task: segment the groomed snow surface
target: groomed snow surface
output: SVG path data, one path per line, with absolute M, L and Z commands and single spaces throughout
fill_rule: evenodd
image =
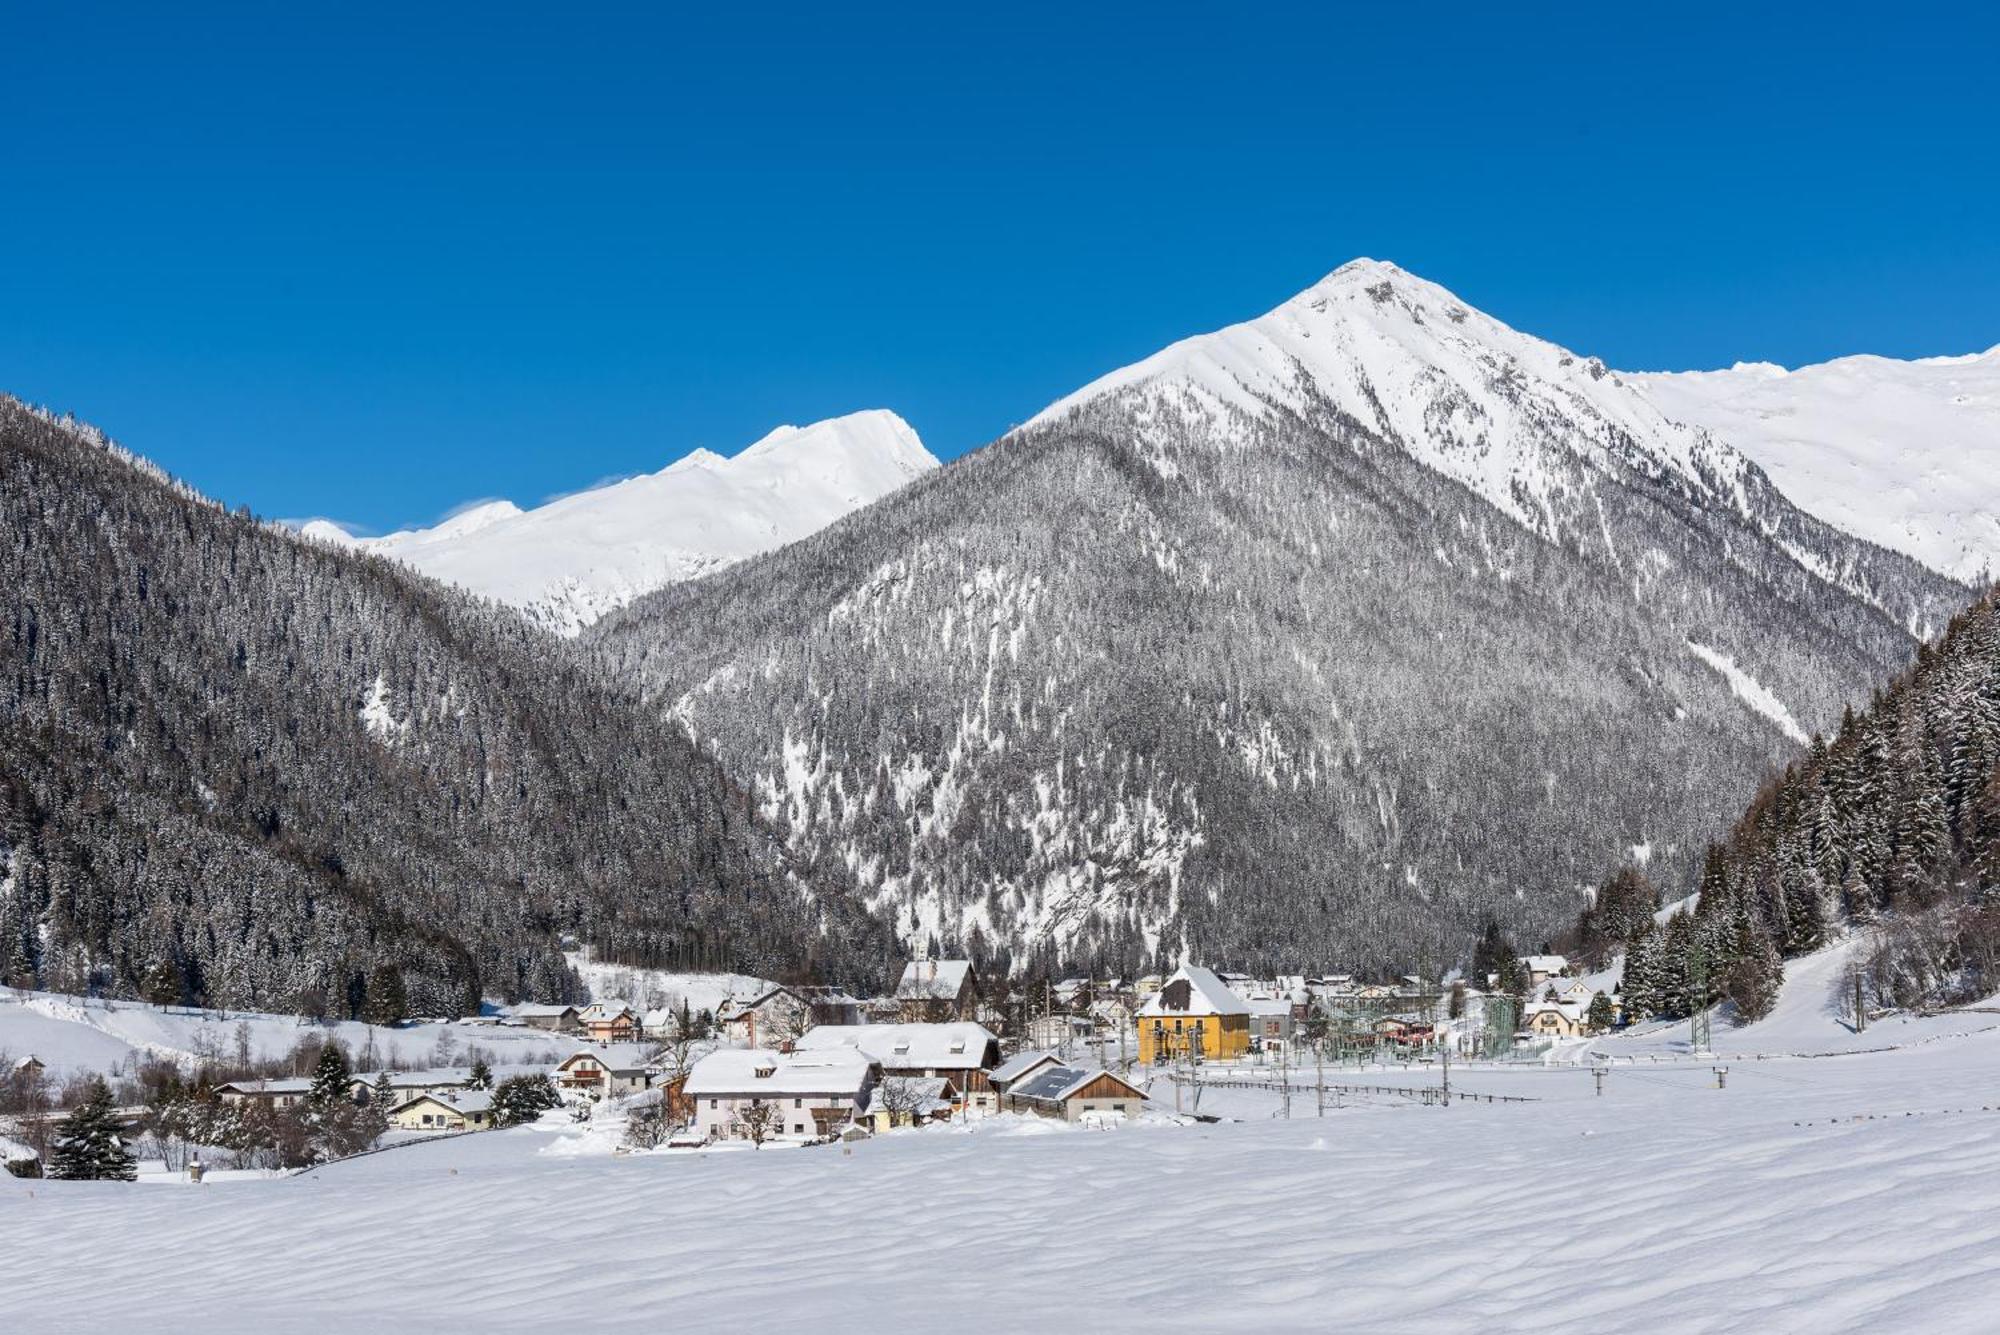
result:
M 1989 1330 L 2000 1305 L 2000 1016 L 1973 1011 L 1915 1023 L 1909 1046 L 1849 1056 L 1748 1058 L 1748 1049 L 1828 1050 L 1847 1032 L 1828 1000 L 1845 966 L 1837 951 L 1795 965 L 1779 1013 L 1762 1026 L 1716 1032 L 1740 1048 L 1719 1091 L 1708 1059 L 1686 1060 L 1665 1030 L 1598 1044 L 1620 1056 L 1598 1098 L 1585 1065 L 1460 1068 L 1456 1088 L 1538 1100 L 1441 1108 L 1355 1095 L 1322 1120 L 1303 1092 L 1284 1121 L 1270 1091 L 1209 1089 L 1201 1107 L 1246 1119 L 1217 1125 L 1140 1124 L 1102 1133 L 1010 1118 L 882 1136 L 853 1148 L 612 1153 L 609 1129 L 550 1124 L 421 1144 L 283 1179 L 155 1188 L 0 1180 L 0 1256 L 6 1256 L 8 1322 L 30 1330 L 660 1329 L 804 1328 L 875 1333 L 962 1323 L 987 1329 L 1571 1331 Z M 1435 1083 L 1431 1072 L 1341 1075 L 1364 1083 Z M 1897 1040 L 1893 1021 L 1860 1035 L 1875 1045 Z

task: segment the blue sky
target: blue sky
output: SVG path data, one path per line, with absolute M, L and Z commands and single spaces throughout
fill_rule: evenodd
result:
M 665 464 L 698 444 L 730 453 L 772 427 L 871 406 L 896 408 L 946 457 L 983 443 L 1080 383 L 1182 336 L 1257 314 L 1356 254 L 1392 259 L 1518 326 L 1634 369 L 1976 351 L 2000 342 L 2000 162 L 1989 66 L 2000 28 L 1983 8 L 1376 6 L 1341 14 L 1332 7 L 882 7 L 861 18 L 829 6 L 161 6 L 13 5 L 0 20 L 8 74 L 0 83 L 0 389 L 84 416 L 217 497 L 275 516 L 328 515 L 374 531 L 435 518 L 462 500 L 501 494 L 523 503 Z

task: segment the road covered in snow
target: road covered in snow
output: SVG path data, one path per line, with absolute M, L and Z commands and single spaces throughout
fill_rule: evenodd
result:
M 0 1180 L 0 1255 L 7 1258 L 9 1324 L 46 1332 L 116 1328 L 321 1331 L 387 1325 L 512 1331 L 578 1323 L 597 1330 L 800 1324 L 824 1331 L 902 1331 L 953 1319 L 1010 1330 L 1055 1324 L 1124 1331 L 1414 1329 L 1448 1331 L 1988 1329 L 2000 1302 L 2000 1030 L 1828 1058 L 1655 1062 L 1614 1067 L 1600 1097 L 1588 1068 L 1464 1068 L 1456 1085 L 1536 1102 L 1421 1107 L 1386 1098 L 1317 1117 L 1308 1098 L 1280 1120 L 1275 1093 L 1210 1090 L 1202 1106 L 1245 1121 L 1087 1131 L 1011 1119 L 887 1135 L 853 1148 L 610 1154 L 611 1141 L 546 1126 L 460 1137 L 337 1164 L 294 1178 L 158 1188 Z

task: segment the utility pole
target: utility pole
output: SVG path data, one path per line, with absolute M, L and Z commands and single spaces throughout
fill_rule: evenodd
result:
M 1325 1101 L 1326 1089 L 1324 1077 L 1324 1038 L 1315 1043 L 1316 1085 L 1317 1115 L 1323 1118 L 1326 1108 Z
M 1867 1025 L 1867 1019 L 1861 973 L 1857 962 L 1850 965 L 1851 972 L 1856 1034 L 1864 1032 Z
M 1606 1072 L 1606 1067 L 1600 1064 L 1594 1067 L 1592 1071 L 1595 1082 L 1595 1096 L 1602 1097 L 1603 1089 Z
M 1726 1078 L 1728 1071 L 1728 1066 L 1716 1066 L 1712 1068 L 1716 1078 L 1716 1088 L 1720 1090 L 1726 1088 Z
M 1704 951 L 1697 945 L 1691 952 L 1689 962 L 1690 1002 L 1690 1043 L 1692 1053 L 1703 1053 L 1709 1051 L 1711 1039 L 1707 962 Z
M 1442 1107 L 1450 1107 L 1450 1061 L 1451 1057 L 1450 1044 L 1440 1044 L 1442 1085 L 1441 1090 Z

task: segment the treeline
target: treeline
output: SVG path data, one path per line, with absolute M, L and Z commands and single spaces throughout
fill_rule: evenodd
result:
M 2000 662 L 2000 590 L 1980 598 L 1861 712 L 1848 711 L 1832 739 L 1815 738 L 1807 755 L 1763 787 L 1727 839 L 1707 850 L 1697 907 L 1660 926 L 1653 921 L 1652 889 L 1630 868 L 1612 880 L 1568 940 L 1573 950 L 1596 962 L 1620 947 L 1627 951 L 1624 997 L 1630 1014 L 1685 1015 L 1695 1006 L 1727 998 L 1746 1019 L 1766 1013 L 1782 974 L 1781 958 L 1814 950 L 1847 926 L 1885 924 L 1861 968 L 1865 1005 L 1906 1006 L 1967 1001 L 2000 987 Z
M 874 977 L 886 937 L 846 891 L 840 867 L 817 868 L 811 896 L 736 787 L 679 732 L 574 651 L 510 613 L 373 557 L 310 542 L 192 494 L 83 428 L 0 397 L 0 816 L 0 979 L 17 986 L 337 1016 L 462 1015 L 482 998 L 575 1000 L 581 987 L 560 953 L 565 936 L 656 966 L 715 960 L 768 976 L 814 971 L 834 981 Z

